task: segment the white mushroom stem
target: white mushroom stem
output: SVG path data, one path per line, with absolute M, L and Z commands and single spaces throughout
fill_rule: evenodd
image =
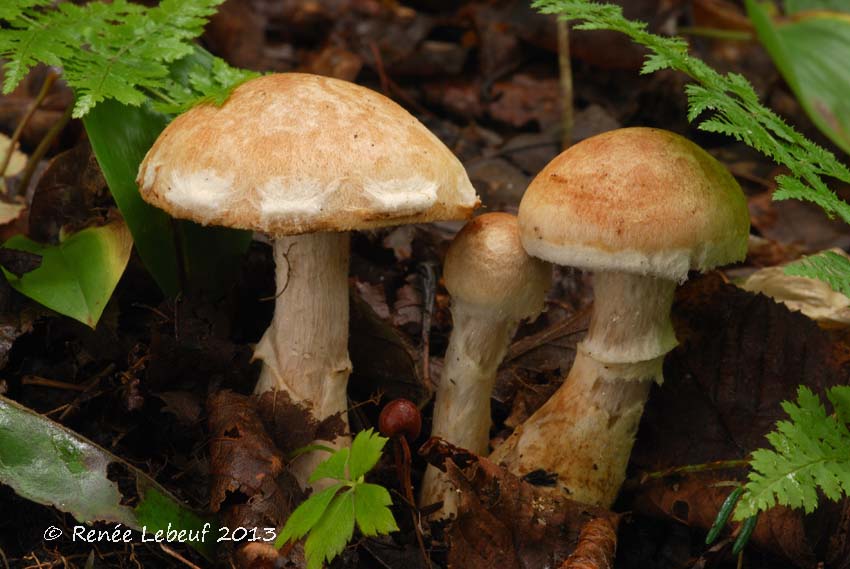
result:
M 432 435 L 441 437 L 460 447 L 483 456 L 488 451 L 491 422 L 490 399 L 498 370 L 521 319 L 490 308 L 484 308 L 453 299 L 451 308 L 453 327 L 434 407 Z M 433 466 L 428 466 L 424 478 L 419 502 L 423 507 L 443 500 L 442 516 L 455 515 L 457 508 L 457 497 L 445 474 Z
M 274 318 L 255 349 L 254 358 L 264 361 L 255 393 L 277 390 L 285 391 L 293 401 L 307 406 L 318 422 L 339 412 L 347 430 L 347 382 L 351 369 L 348 353 L 349 309 L 348 272 L 350 243 L 348 233 L 332 232 L 277 237 L 274 244 L 278 295 L 276 299 Z M 302 455 L 289 466 L 302 487 L 306 488 L 308 479 L 316 465 L 328 456 L 322 452 L 313 452 Z M 336 448 L 349 444 L 348 436 L 331 441 L 315 441 Z
M 674 281 L 653 277 L 605 271 L 594 274 L 594 310 L 588 335 L 579 345 L 575 363 L 561 388 L 493 452 L 492 459 L 507 466 L 510 471 L 521 476 L 538 469 L 557 474 L 559 487 L 577 501 L 609 507 L 616 497 L 623 480 L 636 433 L 652 382 L 661 382 L 664 355 L 675 347 L 676 341 L 670 318 L 670 309 L 676 285 Z

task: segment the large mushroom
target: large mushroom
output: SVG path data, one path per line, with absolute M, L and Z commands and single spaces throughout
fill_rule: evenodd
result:
M 522 247 L 516 217 L 506 213 L 490 213 L 472 219 L 457 235 L 448 249 L 444 265 L 445 285 L 451 295 L 452 330 L 434 406 L 432 434 L 480 455 L 488 453 L 491 422 L 490 399 L 498 368 L 522 319 L 536 317 L 542 309 L 545 293 L 551 282 L 551 268 L 549 264 L 529 256 Z M 456 496 L 444 474 L 430 465 L 425 474 L 419 502 L 423 506 L 443 501 L 442 516 L 450 516 L 456 513 Z
M 299 72 L 263 76 L 240 85 L 220 108 L 204 103 L 179 116 L 164 130 L 143 161 L 137 179 L 143 198 L 177 217 L 197 222 L 265 232 L 273 237 L 278 291 L 273 321 L 255 349 L 255 357 L 264 363 L 256 391 L 283 390 L 296 402 L 308 406 L 317 421 L 339 413 L 347 425 L 347 381 L 351 368 L 348 353 L 348 293 L 349 231 L 401 224 L 468 218 L 479 201 L 459 160 L 425 126 L 393 101 L 369 89 L 344 81 Z M 323 453 L 307 453 L 295 461 L 291 468 L 303 486 Z M 339 446 L 349 443 L 346 436 L 320 443 Z
M 690 269 L 703 271 L 745 258 L 749 225 L 748 206 L 739 185 L 724 167 L 701 148 L 677 134 L 650 128 L 631 128 L 612 131 L 587 139 L 558 156 L 535 178 L 522 199 L 518 215 L 523 245 L 531 255 L 556 263 L 594 271 L 594 309 L 587 337 L 579 344 L 574 365 L 560 389 L 493 452 L 492 458 L 520 476 L 539 469 L 557 474 L 559 487 L 578 501 L 607 507 L 612 504 L 622 483 L 642 412 L 653 382 L 661 383 L 663 358 L 677 343 L 669 316 L 676 284 L 686 279 Z

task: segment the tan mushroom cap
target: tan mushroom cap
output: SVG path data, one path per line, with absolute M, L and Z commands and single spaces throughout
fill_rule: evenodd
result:
M 518 213 L 523 245 L 530 254 L 558 264 L 593 270 L 619 270 L 677 280 L 685 280 L 690 269 L 707 270 L 720 265 L 742 260 L 746 254 L 749 216 L 745 197 L 736 181 L 720 163 L 698 146 L 677 134 L 653 128 L 627 128 L 607 132 L 585 140 L 559 155 L 534 179 L 523 197 Z
M 278 235 L 362 229 L 399 224 L 469 217 L 479 200 L 460 162 L 425 126 L 396 103 L 372 90 L 341 80 L 300 73 L 261 76 L 236 88 L 223 106 L 200 105 L 179 116 L 164 130 L 141 164 L 137 180 L 144 199 L 176 216 L 202 223 L 262 231 Z
M 444 265 L 444 277 L 446 286 L 453 299 L 490 311 L 497 311 L 512 318 L 524 318 L 537 313 L 541 308 L 545 293 L 551 282 L 551 266 L 528 255 L 522 246 L 516 217 L 506 213 L 488 213 L 475 218 L 467 223 L 454 239 L 447 253 Z

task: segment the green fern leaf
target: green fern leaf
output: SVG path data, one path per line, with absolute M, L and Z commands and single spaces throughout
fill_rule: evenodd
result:
M 836 411 L 829 416 L 820 400 L 808 387 L 800 386 L 796 402 L 783 402 L 782 406 L 790 420 L 777 422 L 776 430 L 766 436 L 773 449 L 760 449 L 753 452 L 751 462 L 752 471 L 734 515 L 736 520 L 742 520 L 780 504 L 794 508 L 803 508 L 808 514 L 818 506 L 818 489 L 829 499 L 836 500 L 850 493 L 850 433 L 846 420 L 850 413 L 850 386 L 831 387 L 827 394 Z
M 826 283 L 835 291 L 850 297 L 850 259 L 832 251 L 826 251 L 815 255 L 809 256 L 786 267 L 786 274 L 820 280 Z

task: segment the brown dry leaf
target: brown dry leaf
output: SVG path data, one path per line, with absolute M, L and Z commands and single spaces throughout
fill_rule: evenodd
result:
M 496 120 L 503 122 L 515 127 L 520 128 L 535 122 L 542 128 L 558 122 L 561 114 L 560 99 L 560 84 L 558 80 L 549 78 L 539 79 L 523 73 L 518 73 L 512 77 L 510 81 L 498 82 L 493 86 L 492 93 L 494 100 L 489 106 L 490 115 Z
M 106 210 L 98 207 L 103 199 L 108 195 L 106 182 L 90 146 L 86 141 L 53 158 L 39 179 L 30 205 L 29 218 L 29 237 L 40 242 L 57 242 L 61 227 L 81 228 L 88 225 L 93 218 L 101 218 Z
M 211 484 L 210 507 L 213 512 L 219 512 L 222 524 L 232 528 L 238 527 L 257 528 L 257 535 L 261 535 L 264 528 L 281 526 L 304 496 L 297 483 L 285 470 L 284 457 L 267 433 L 259 417 L 256 399 L 229 391 L 220 391 L 211 395 L 207 403 L 210 435 L 210 466 Z M 271 551 L 257 552 L 250 543 L 239 544 L 237 556 L 242 567 L 263 566 L 261 562 L 274 555 Z
M 430 463 L 445 469 L 460 496 L 458 515 L 448 529 L 447 537 L 450 547 L 448 565 L 450 569 L 533 569 L 558 566 L 576 550 L 580 534 L 589 522 L 598 519 L 607 519 L 616 527 L 617 516 L 607 510 L 574 502 L 549 489 L 530 484 L 507 472 L 488 460 L 453 446 L 437 438 L 431 438 L 420 451 Z
M 260 394 L 257 403 L 257 411 L 266 429 L 281 452 L 287 455 L 318 440 L 333 440 L 345 433 L 345 424 L 339 414 L 335 414 L 321 421 L 317 421 L 308 408 L 294 402 L 285 391 L 271 391 Z
M 725 282 L 716 273 L 694 280 L 679 289 L 673 311 L 674 323 L 680 344 L 665 360 L 664 385 L 652 391 L 632 455 L 632 466 L 646 473 L 679 466 L 744 458 L 753 450 L 767 445 L 764 436 L 784 414 L 779 402 L 794 399 L 798 384 L 805 384 L 820 394 L 827 386 L 846 384 L 850 371 L 850 334 L 845 330 L 823 330 L 810 319 L 762 295 L 751 294 Z M 835 528 L 846 521 L 846 507 L 827 502 L 814 516 L 804 516 L 801 511 L 774 510 L 758 525 L 753 542 L 799 566 L 813 566 L 812 559 L 847 559 L 850 552 L 849 542 L 831 539 Z M 638 512 L 669 517 L 702 529 L 708 529 L 729 489 L 709 487 L 719 478 L 696 474 L 663 479 L 636 487 L 635 508 Z M 724 481 L 742 482 L 745 472 L 722 472 Z
M 20 173 L 25 167 L 28 159 L 27 156 L 16 147 L 12 152 L 10 160 L 6 168 L 5 172 L 0 173 L 0 176 L 11 177 Z M 12 141 L 9 137 L 4 134 L 0 133 L 0 159 L 4 158 L 7 154 Z
M 421 353 L 406 334 L 393 326 L 389 321 L 379 316 L 369 303 L 361 295 L 358 289 L 353 289 L 351 300 L 351 333 L 349 339 L 349 354 L 352 362 L 353 370 L 349 385 L 355 401 L 369 399 L 375 392 L 381 391 L 387 399 L 403 397 L 418 403 L 423 402 L 431 396 L 430 390 L 423 381 L 421 367 Z
M 617 544 L 617 531 L 619 518 L 596 518 L 587 523 L 581 531 L 575 551 L 562 563 L 561 569 L 610 569 L 613 565 Z

